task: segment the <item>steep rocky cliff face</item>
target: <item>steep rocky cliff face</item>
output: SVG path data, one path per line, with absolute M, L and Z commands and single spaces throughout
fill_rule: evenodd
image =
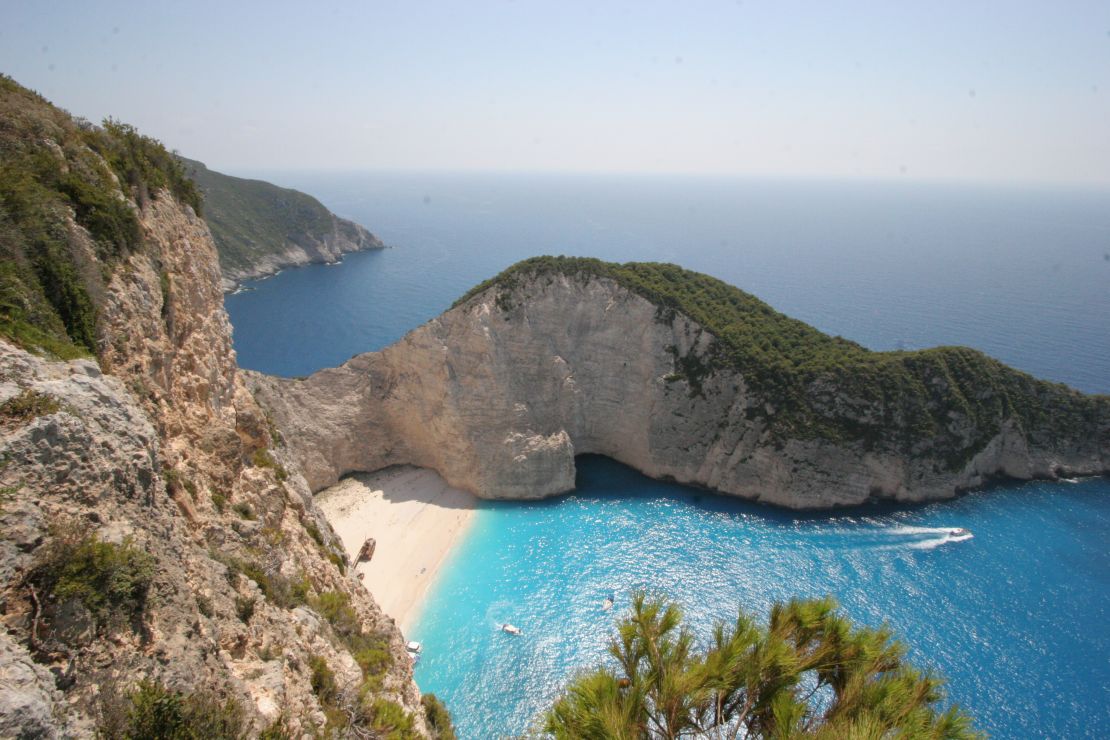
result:
M 216 250 L 206 223 L 168 189 L 147 188 L 144 181 L 114 186 L 117 207 L 133 215 L 138 231 L 110 263 L 98 256 L 111 246 L 82 224 L 81 211 L 44 197 L 46 221 L 65 237 L 58 248 L 96 269 L 75 281 L 95 333 L 95 355 L 66 362 L 43 355 L 31 314 L 14 315 L 32 329 L 0 337 L 0 609 L 5 629 L 0 638 L 0 737 L 143 736 L 133 725 L 159 695 L 197 730 L 213 737 L 254 736 L 266 729 L 276 738 L 395 730 L 399 737 L 425 736 L 423 711 L 399 630 L 344 567 L 346 559 L 278 433 L 242 382 L 231 347 L 230 327 L 222 305 Z M 91 167 L 111 171 L 95 152 L 81 148 L 76 127 L 52 107 L 59 129 L 45 129 L 46 140 L 22 139 L 29 152 L 65 136 Z M 43 293 L 62 317 L 57 332 L 75 333 L 66 305 L 44 280 Z M 49 105 L 8 81 L 4 92 L 26 96 L 25 110 Z M 28 237 L 19 257 L 34 265 L 36 241 Z M 48 193 L 53 182 L 43 175 L 36 186 Z M 34 288 L 36 272 L 30 269 L 20 277 Z M 15 161 L 12 149 L 3 149 L 5 167 Z M 16 346 L 15 341 L 38 348 L 38 355 Z M 134 140 L 165 154 L 155 142 Z
M 385 247 L 381 240 L 357 223 L 336 216 L 310 195 L 263 181 L 229 176 L 209 169 L 203 163 L 182 158 L 186 172 L 203 192 L 205 217 L 209 224 L 218 249 L 225 290 L 231 289 L 240 281 L 272 274 L 286 267 L 315 263 L 336 263 L 347 253 Z
M 755 500 L 799 509 L 848 505 L 879 497 L 910 501 L 946 498 L 997 476 L 1020 479 L 1110 471 L 1110 399 L 1087 397 L 1059 386 L 1036 381 L 968 350 L 945 351 L 940 358 L 904 355 L 911 368 L 919 399 L 890 393 L 856 396 L 850 379 L 834 382 L 844 367 L 800 380 L 805 408 L 765 381 L 757 368 L 745 374 L 724 359 L 721 338 L 677 308 L 681 302 L 659 293 L 654 300 L 612 276 L 618 266 L 568 260 L 554 265 L 523 263 L 384 351 L 359 355 L 340 367 L 321 371 L 303 380 L 283 380 L 250 373 L 248 381 L 273 414 L 313 490 L 328 486 L 346 472 L 406 463 L 434 468 L 452 484 L 490 498 L 533 498 L 573 489 L 575 454 L 596 453 L 612 457 L 654 477 L 672 479 Z M 700 296 L 706 277 L 680 271 L 663 275 L 662 286 L 693 281 Z M 1004 374 L 989 380 L 967 371 L 968 380 L 956 380 L 958 361 Z M 756 301 L 752 310 L 761 315 L 770 310 Z M 866 350 L 844 343 L 852 357 Z

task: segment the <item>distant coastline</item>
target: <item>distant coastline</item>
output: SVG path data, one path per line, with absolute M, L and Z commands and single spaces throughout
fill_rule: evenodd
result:
M 280 273 L 284 268 L 309 264 L 335 264 L 340 262 L 343 254 L 371 249 L 383 249 L 387 246 L 376 236 L 358 223 L 337 216 L 311 195 L 264 181 L 230 176 L 210 169 L 201 162 L 179 157 L 187 175 L 204 195 L 203 214 L 218 249 L 221 274 L 221 287 L 224 293 L 236 291 L 244 281 L 264 278 Z
M 245 283 L 277 277 L 286 270 L 314 265 L 337 266 L 343 264 L 343 255 L 361 251 L 376 249 L 392 249 L 391 245 L 379 244 L 343 252 L 333 259 L 314 258 L 300 250 L 290 249 L 275 258 L 286 257 L 289 261 L 274 261 L 255 265 L 251 270 L 227 272 L 221 270 L 220 287 L 225 294 L 234 294 L 251 291 Z

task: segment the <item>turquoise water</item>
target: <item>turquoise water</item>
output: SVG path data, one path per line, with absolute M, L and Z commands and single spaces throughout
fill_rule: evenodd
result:
M 577 493 L 548 503 L 483 505 L 470 534 L 435 583 L 413 636 L 427 643 L 416 681 L 446 699 L 465 739 L 523 731 L 574 669 L 600 660 L 609 628 L 634 587 L 666 592 L 686 605 L 703 630 L 738 605 L 761 611 L 775 598 L 832 593 L 854 618 L 875 626 L 886 620 L 907 640 L 913 659 L 949 676 L 951 695 L 997 738 L 1110 737 L 1110 481 L 1033 483 L 974 493 L 953 502 L 910 508 L 875 507 L 828 516 L 800 516 L 652 481 L 606 459 L 582 459 Z M 972 345 L 1029 372 L 1092 392 L 1110 392 L 1110 195 L 1105 191 L 988 190 L 965 187 L 769 182 L 712 179 L 426 175 L 269 175 L 269 179 L 316 194 L 331 208 L 372 228 L 395 249 L 347 256 L 342 266 L 293 269 L 226 300 L 242 365 L 278 374 L 301 375 L 383 346 L 440 312 L 469 287 L 519 259 L 541 253 L 583 254 L 618 260 L 667 260 L 712 274 L 754 293 L 789 314 L 877 349 L 955 344 Z M 968 527 L 974 538 L 953 543 L 943 529 Z M 520 639 L 495 631 L 506 620 L 526 630 Z M 617 609 L 603 613 L 600 602 L 614 592 Z
M 582 457 L 576 494 L 540 503 L 484 503 L 472 531 L 439 578 L 411 636 L 426 645 L 415 675 L 421 688 L 445 698 L 465 739 L 524 732 L 574 670 L 601 662 L 614 619 L 636 588 L 669 595 L 683 605 L 702 636 L 716 619 L 731 619 L 738 604 L 764 614 L 774 599 L 834 594 L 851 617 L 874 626 L 886 621 L 905 639 L 915 664 L 935 668 L 949 678 L 951 695 L 996 737 L 1104 738 L 1110 734 L 1110 634 L 1107 629 L 1110 581 L 1110 480 L 1094 479 L 1064 486 L 1038 483 L 974 493 L 953 502 L 910 508 L 873 507 L 827 516 L 797 515 L 654 481 L 606 458 Z M 972 530 L 972 538 L 960 542 L 946 532 L 955 526 Z M 521 638 L 497 631 L 504 621 L 522 628 Z M 604 612 L 601 602 L 615 592 L 616 609 Z

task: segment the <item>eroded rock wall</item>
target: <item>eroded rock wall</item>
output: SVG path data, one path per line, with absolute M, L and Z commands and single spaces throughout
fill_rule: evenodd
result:
M 666 311 L 609 279 L 555 273 L 536 277 L 508 291 L 491 288 L 416 330 L 383 351 L 357 356 L 341 367 L 325 370 L 302 380 L 285 380 L 249 373 L 249 383 L 273 413 L 313 491 L 332 484 L 344 473 L 406 463 L 434 468 L 453 485 L 489 498 L 533 498 L 573 489 L 575 454 L 596 453 L 610 456 L 653 477 L 672 479 L 751 499 L 794 508 L 816 508 L 857 504 L 875 496 L 910 501 L 946 498 L 995 476 L 1023 478 L 1102 473 L 1110 469 L 1110 419 L 1107 414 L 1070 438 L 1034 446 L 1012 420 L 1000 419 L 998 434 L 957 468 L 945 460 L 873 450 L 861 443 L 777 438 L 766 426 L 776 410 L 734 371 L 713 371 L 692 388 L 677 358 L 704 358 L 715 337 L 680 313 Z M 952 418 L 952 426 L 967 425 L 968 419 Z M 826 402 L 852 404 L 833 395 Z
M 341 550 L 275 430 L 242 382 L 231 346 L 230 327 L 223 309 L 215 247 L 203 221 L 165 192 L 140 211 L 145 245 L 116 269 L 99 306 L 101 345 L 100 360 L 47 361 L 0 340 L 0 405 L 25 393 L 49 401 L 33 414 L 0 418 L 0 585 L 7 636 L 0 648 L 0 674 L 11 689 L 0 703 L 0 736 L 93 736 L 107 696 L 129 690 L 146 678 L 180 691 L 207 691 L 238 700 L 254 733 L 281 719 L 294 737 L 321 731 L 328 720 L 312 687 L 311 658 L 322 658 L 334 673 L 345 696 L 356 704 L 362 673 L 348 648 L 312 604 L 325 591 L 345 595 L 366 631 L 382 635 L 391 660 L 375 691 L 409 711 L 417 731 L 425 731 L 420 701 L 400 632 L 359 583 L 335 565 Z M 156 572 L 141 620 L 129 625 L 99 626 L 78 605 L 50 603 L 48 595 L 33 593 L 28 578 L 59 531 L 67 528 L 113 543 L 131 543 L 155 558 Z M 228 562 L 244 563 L 282 584 L 308 584 L 296 603 L 278 603 L 255 578 L 229 571 Z M 74 225 L 74 239 L 89 239 Z

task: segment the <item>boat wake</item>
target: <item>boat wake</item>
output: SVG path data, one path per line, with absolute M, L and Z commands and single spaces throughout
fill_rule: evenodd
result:
M 818 531 L 810 535 L 810 543 L 822 549 L 872 551 L 930 550 L 945 545 L 968 541 L 973 538 L 972 532 L 965 528 L 953 526 L 922 526 L 900 525 L 878 519 L 865 519 L 861 522 L 852 522 Z
M 893 537 L 899 537 L 903 540 L 897 544 L 892 544 L 882 549 L 898 549 L 903 548 L 925 550 L 929 550 L 946 544 L 966 541 L 972 539 L 973 535 L 969 530 L 958 527 L 936 527 L 900 526 L 881 530 L 883 534 Z

